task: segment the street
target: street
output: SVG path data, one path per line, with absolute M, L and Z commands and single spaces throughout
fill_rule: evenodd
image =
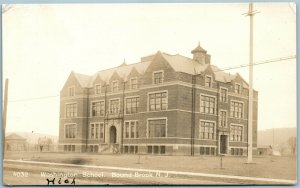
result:
M 294 181 L 286 180 L 262 178 L 223 175 L 198 173 L 193 173 L 173 171 L 138 169 L 103 166 L 80 165 L 57 163 L 38 162 L 32 161 L 10 160 L 4 160 L 4 183 L 8 185 L 108 185 L 106 184 L 115 185 L 119 184 L 122 185 L 135 185 L 139 184 L 156 185 L 164 185 L 169 184 L 176 185 L 193 184 L 197 185 L 218 184 L 256 184 L 260 183 L 269 184 L 294 184 Z

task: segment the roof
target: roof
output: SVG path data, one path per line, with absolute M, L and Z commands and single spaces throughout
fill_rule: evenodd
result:
M 226 83 L 229 82 L 230 82 L 235 79 L 237 75 L 236 74 L 234 75 L 229 74 L 231 73 L 226 73 L 217 67 L 213 65 L 211 66 L 213 71 L 214 71 L 215 77 L 216 80 L 222 82 Z
M 94 86 L 93 85 L 94 80 L 99 76 L 103 81 L 108 81 L 115 72 L 122 78 L 125 80 L 126 80 L 128 76 L 134 68 L 139 74 L 143 74 L 148 67 L 150 63 L 150 61 L 144 61 L 146 62 L 141 62 L 133 64 L 125 65 L 105 70 L 99 71 L 97 73 L 90 77 L 88 85 L 90 87 Z
M 186 73 L 191 74 L 199 73 L 205 70 L 208 66 L 208 64 L 202 65 L 196 61 L 192 59 L 182 56 L 178 54 L 174 55 L 171 55 L 166 53 L 162 53 L 163 56 L 171 66 L 176 72 L 182 72 Z M 188 66 L 183 66 L 183 65 L 187 65 Z
M 140 74 L 144 74 L 148 67 L 152 61 L 156 56 L 161 55 L 169 64 L 176 72 L 181 72 L 191 74 L 195 74 L 195 73 L 199 74 L 206 70 L 210 66 L 215 75 L 215 79 L 220 82 L 228 83 L 235 79 L 235 78 L 240 75 L 227 73 L 220 69 L 216 66 L 208 64 L 201 64 L 196 61 L 192 59 L 178 54 L 172 55 L 162 52 L 158 51 L 156 54 L 147 56 L 141 58 L 141 62 L 136 63 L 132 64 L 128 64 L 124 63 L 117 67 L 100 71 L 91 76 L 81 74 L 73 72 L 79 83 L 83 88 L 93 87 L 93 84 L 97 77 L 106 82 L 110 80 L 110 79 L 115 73 L 125 80 L 127 80 L 127 78 L 130 73 L 134 69 Z M 243 87 L 248 88 L 248 84 L 243 79 Z M 194 50 L 199 50 L 203 49 L 199 46 Z
M 27 139 L 17 134 L 13 133 L 11 134 L 5 137 L 7 138 L 4 139 L 9 140 L 25 140 Z
M 87 88 L 90 80 L 90 76 L 86 75 L 73 72 L 74 74 L 74 75 L 78 81 L 81 87 L 85 88 L 86 86 Z
M 192 49 L 191 53 L 199 52 L 203 52 L 206 53 L 207 51 L 200 46 L 200 42 L 197 47 L 193 50 Z

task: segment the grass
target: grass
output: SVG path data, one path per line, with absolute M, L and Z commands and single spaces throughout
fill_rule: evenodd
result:
M 6 159 L 18 159 L 38 161 L 64 163 L 89 165 L 110 166 L 151 169 L 160 170 L 183 171 L 204 173 L 219 174 L 243 176 L 268 178 L 296 180 L 296 158 L 288 157 L 262 156 L 253 156 L 253 164 L 247 164 L 247 158 L 243 157 L 223 157 L 223 169 L 220 168 L 220 157 L 188 156 L 165 156 L 143 155 L 109 155 L 86 153 L 50 153 L 42 152 L 44 153 L 32 152 L 8 152 L 4 155 Z

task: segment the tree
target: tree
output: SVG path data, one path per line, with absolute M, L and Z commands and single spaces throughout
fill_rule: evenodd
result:
M 292 155 L 293 156 L 295 156 L 296 152 L 296 137 L 290 137 L 288 141 L 288 143 L 290 147 Z

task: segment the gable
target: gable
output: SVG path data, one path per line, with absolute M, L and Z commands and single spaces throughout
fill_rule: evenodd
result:
M 123 81 L 124 77 L 124 74 L 122 78 L 115 70 L 111 77 L 109 82 L 116 81 L 116 80 L 121 81 Z
M 175 79 L 176 77 L 175 71 L 165 58 L 163 57 L 161 52 L 158 52 L 151 62 L 150 63 L 150 64 L 146 70 L 141 80 L 139 81 L 143 84 L 152 84 L 153 80 L 153 73 L 158 71 L 162 71 L 163 73 L 163 79 L 164 83 L 165 81 L 167 82 Z
M 211 66 L 209 64 L 203 72 L 201 72 L 205 75 L 203 76 L 211 76 L 214 80 L 215 78 L 215 73 Z
M 241 75 L 237 73 L 234 80 L 234 83 L 237 83 L 241 85 L 243 89 L 244 88 L 247 88 L 248 90 L 248 83 L 240 76 Z
M 161 52 L 157 52 L 157 53 L 153 59 L 145 72 L 146 73 L 162 70 L 166 70 L 170 69 L 175 72 L 175 71 L 164 57 L 163 57 Z
M 82 86 L 83 83 L 80 83 L 78 79 L 79 79 L 77 73 L 76 73 L 72 71 L 69 76 L 62 89 L 60 93 L 61 96 L 66 97 L 69 95 L 69 89 L 70 87 L 74 87 L 75 89 L 75 96 L 76 94 L 80 94 L 84 93 L 84 88 Z M 88 86 L 88 81 L 87 84 Z

